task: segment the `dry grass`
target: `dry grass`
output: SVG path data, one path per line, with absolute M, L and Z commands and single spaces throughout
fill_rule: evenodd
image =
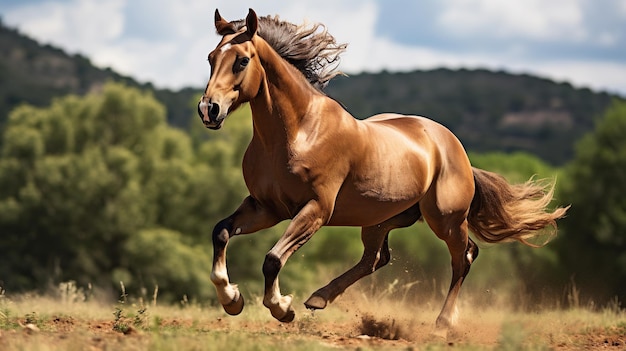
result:
M 0 344 L 3 350 L 92 350 L 128 349 L 139 350 L 203 350 L 207 349 L 280 350 L 368 349 L 385 350 L 447 349 L 468 350 L 512 350 L 523 349 L 538 350 L 551 349 L 560 350 L 597 349 L 622 350 L 626 348 L 626 314 L 615 306 L 603 309 L 580 308 L 565 310 L 546 309 L 531 313 L 518 311 L 502 301 L 488 306 L 476 306 L 469 297 L 460 301 L 460 316 L 458 324 L 445 340 L 432 336 L 433 324 L 438 312 L 440 301 L 408 304 L 409 296 L 397 286 L 387 291 L 362 293 L 357 290 L 341 297 L 325 310 L 312 313 L 299 304 L 295 306 L 297 317 L 293 323 L 285 324 L 274 321 L 258 299 L 251 298 L 242 315 L 235 317 L 227 316 L 220 308 L 194 305 L 164 306 L 129 299 L 120 304 L 100 303 L 94 298 L 86 302 L 80 298 L 54 297 L 27 295 L 0 297 Z

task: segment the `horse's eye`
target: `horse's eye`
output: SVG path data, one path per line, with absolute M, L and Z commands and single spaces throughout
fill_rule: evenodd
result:
M 249 63 L 250 62 L 250 58 L 246 57 L 243 57 L 240 62 L 240 65 L 242 68 L 247 66 Z

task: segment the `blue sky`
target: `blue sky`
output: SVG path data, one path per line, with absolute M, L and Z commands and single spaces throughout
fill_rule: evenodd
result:
M 4 23 L 42 42 L 58 46 L 71 53 L 80 53 L 88 57 L 98 66 L 109 67 L 142 81 L 149 81 L 160 87 L 179 88 L 187 86 L 202 87 L 210 74 L 206 58 L 219 39 L 213 29 L 213 13 L 216 6 L 227 20 L 244 18 L 250 6 L 260 15 L 277 14 L 283 19 L 296 23 L 324 23 L 337 40 L 349 44 L 347 52 L 343 56 L 340 69 L 348 73 L 426 69 L 441 67 L 458 68 L 485 68 L 532 74 L 598 90 L 613 91 L 626 97 L 626 0 L 426 0 L 418 1 L 384 0 L 302 0 L 298 1 L 174 0 L 3 0 L 0 4 L 0 14 Z

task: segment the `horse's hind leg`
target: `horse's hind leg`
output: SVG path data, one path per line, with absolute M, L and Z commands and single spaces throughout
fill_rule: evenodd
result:
M 305 306 L 310 309 L 323 309 L 348 287 L 363 277 L 370 274 L 380 267 L 387 263 L 384 259 L 390 257 L 389 253 L 381 254 L 383 243 L 387 239 L 388 231 L 372 226 L 374 227 L 364 227 L 361 234 L 364 247 L 364 252 L 362 258 L 357 264 L 322 288 L 313 293 L 305 302 Z
M 453 326 L 456 321 L 457 314 L 456 301 L 460 291 L 463 281 L 469 272 L 471 263 L 475 260 L 478 255 L 478 247 L 468 236 L 468 226 L 465 214 L 461 213 L 455 213 L 444 215 L 438 214 L 434 216 L 428 215 L 426 210 L 424 216 L 429 225 L 438 237 L 446 242 L 451 256 L 452 276 L 450 288 L 442 309 L 436 321 L 436 334 L 445 335 L 449 327 Z
M 452 270 L 453 272 L 449 291 L 441 311 L 436 321 L 436 326 L 437 330 L 446 330 L 456 323 L 457 313 L 456 301 L 460 291 L 462 284 L 470 269 L 471 265 L 478 255 L 479 250 L 477 245 L 469 238 L 465 247 L 448 244 L 452 259 Z
M 338 296 L 343 293 L 346 289 L 360 279 L 372 273 L 385 265 L 389 262 L 391 256 L 388 245 L 388 234 L 392 229 L 409 226 L 416 222 L 421 216 L 418 205 L 415 206 L 404 212 L 378 225 L 362 228 L 361 237 L 364 247 L 363 255 L 361 259 L 357 264 L 322 288 L 313 293 L 305 303 L 305 306 L 310 309 L 323 309 Z

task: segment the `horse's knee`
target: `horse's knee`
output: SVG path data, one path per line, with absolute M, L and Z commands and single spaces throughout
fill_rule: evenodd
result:
M 273 280 L 277 277 L 279 272 L 282 267 L 282 264 L 279 257 L 272 253 L 268 253 L 265 257 L 264 264 L 263 262 L 262 271 L 267 283 L 267 279 Z
M 212 234 L 212 238 L 213 244 L 215 248 L 222 248 L 226 246 L 230 237 L 230 233 L 232 229 L 232 225 L 231 220 L 227 218 L 227 219 L 222 220 L 216 224 L 213 230 Z

